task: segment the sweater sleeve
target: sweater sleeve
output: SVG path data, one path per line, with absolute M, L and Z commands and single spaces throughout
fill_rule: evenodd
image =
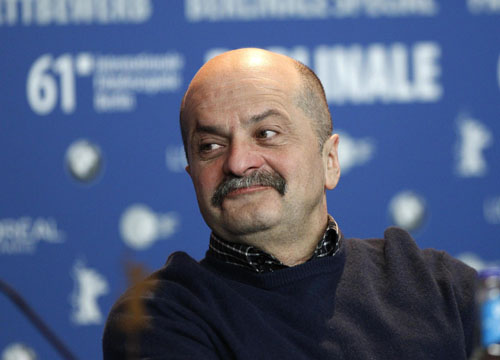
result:
M 172 309 L 165 311 L 168 307 L 157 300 L 141 299 L 144 307 L 142 316 L 135 314 L 133 309 L 137 304 L 131 298 L 116 304 L 108 318 L 103 337 L 103 360 L 146 359 L 150 360 L 203 359 L 219 359 L 206 332 L 194 322 L 187 319 L 180 309 Z
M 477 328 L 476 320 L 477 321 L 475 301 L 475 291 L 477 275 L 476 271 L 460 261 L 450 256 L 450 255 L 442 251 L 442 260 L 451 280 L 458 308 L 459 308 L 466 345 L 466 351 L 468 356 L 470 356 L 478 336 L 476 332 Z
M 390 228 L 384 233 L 387 241 L 386 256 L 390 259 L 391 267 L 405 275 L 406 262 L 412 266 L 406 267 L 412 271 L 407 273 L 402 279 L 412 279 L 412 283 L 420 285 L 419 292 L 427 296 L 439 310 L 439 315 L 442 319 L 446 319 L 457 332 L 455 335 L 460 337 L 466 356 L 469 357 L 477 340 L 477 334 L 475 298 L 476 271 L 462 262 L 454 258 L 444 251 L 429 249 L 420 250 L 410 234 L 400 228 Z
M 470 357 L 477 340 L 477 321 L 475 301 L 475 290 L 477 275 L 476 271 L 462 262 L 454 258 L 444 251 L 439 251 L 432 249 L 426 249 L 422 252 L 432 270 L 437 284 L 443 297 L 448 304 L 458 311 L 467 356 Z

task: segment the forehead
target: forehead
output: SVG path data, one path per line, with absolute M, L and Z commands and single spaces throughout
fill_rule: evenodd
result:
M 278 70 L 273 72 L 260 71 L 240 72 L 210 74 L 210 76 L 203 76 L 201 80 L 193 81 L 186 95 L 184 102 L 185 122 L 184 126 L 192 129 L 193 122 L 206 121 L 228 121 L 234 118 L 243 118 L 250 117 L 269 109 L 275 109 L 286 113 L 294 110 L 298 85 L 297 77 Z
M 242 113 L 247 111 L 251 111 L 253 107 L 262 105 L 287 107 L 291 105 L 292 101 L 291 90 L 283 87 L 279 83 L 266 79 L 241 79 L 243 80 L 206 85 L 196 90 L 190 100 L 189 109 L 195 114 L 202 115 L 203 113 L 224 112 L 229 112 L 236 111 Z

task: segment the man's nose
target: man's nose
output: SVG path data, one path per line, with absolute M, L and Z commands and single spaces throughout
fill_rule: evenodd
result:
M 236 140 L 231 142 L 224 165 L 224 169 L 225 174 L 241 177 L 246 175 L 258 169 L 263 165 L 265 161 L 256 144 L 254 144 L 248 141 Z

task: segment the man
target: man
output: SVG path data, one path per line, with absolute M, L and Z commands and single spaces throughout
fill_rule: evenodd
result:
M 194 77 L 183 99 L 180 122 L 188 162 L 187 171 L 192 179 L 201 213 L 212 232 L 209 249 L 204 260 L 197 262 L 184 253 L 173 253 L 164 268 L 149 277 L 140 287 L 129 290 L 115 305 L 108 319 L 103 341 L 105 359 L 448 359 L 467 359 L 473 342 L 473 297 L 474 271 L 442 252 L 418 249 L 408 233 L 396 228 L 388 228 L 383 239 L 344 239 L 335 221 L 327 212 L 326 191 L 336 187 L 340 174 L 337 151 L 339 136 L 333 134 L 329 110 L 321 84 L 309 68 L 285 56 L 258 49 L 240 49 L 222 54 L 207 62 Z

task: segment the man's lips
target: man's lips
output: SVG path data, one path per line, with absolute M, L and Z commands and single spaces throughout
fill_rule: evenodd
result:
M 230 197 L 235 197 L 239 195 L 247 194 L 264 190 L 270 189 L 273 187 L 267 186 L 257 185 L 253 186 L 236 189 L 232 191 L 227 194 L 227 197 L 232 198 Z

